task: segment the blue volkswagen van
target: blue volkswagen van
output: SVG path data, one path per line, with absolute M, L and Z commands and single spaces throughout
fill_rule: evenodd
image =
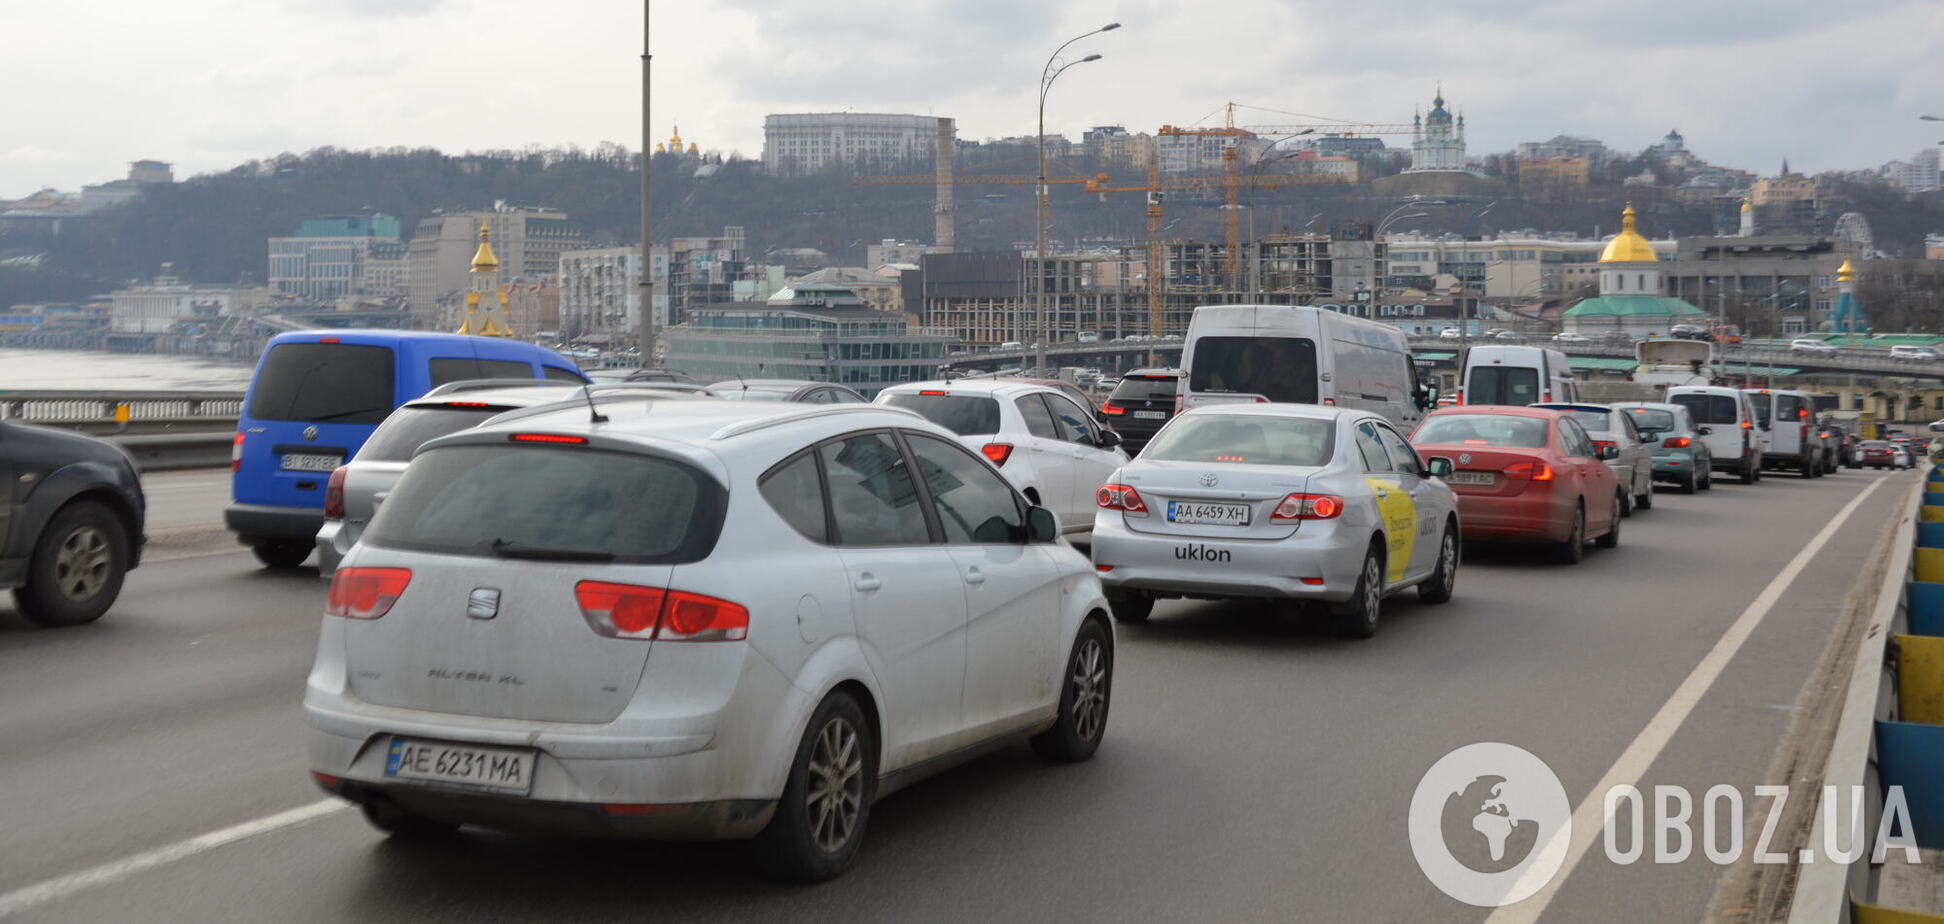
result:
M 504 339 L 444 333 L 373 330 L 318 330 L 281 334 L 271 340 L 256 369 L 247 392 L 232 450 L 232 503 L 225 511 L 225 526 L 268 567 L 295 568 L 309 556 L 322 523 L 325 488 L 332 471 L 354 455 L 377 426 L 397 407 L 444 383 L 480 378 L 533 378 L 576 383 L 588 381 L 568 359 L 536 345 Z

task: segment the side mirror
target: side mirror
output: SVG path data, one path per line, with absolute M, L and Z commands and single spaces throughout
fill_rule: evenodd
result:
M 1426 464 L 1428 473 L 1433 477 L 1444 479 L 1451 475 L 1455 468 L 1451 459 L 1447 457 L 1435 456 L 1429 458 Z
M 1697 429 L 1697 433 L 1703 436 L 1712 435 L 1713 431 L 1711 427 L 1703 426 Z
M 1617 459 L 1621 455 L 1617 446 L 1602 446 L 1596 448 L 1596 457 L 1601 461 Z
M 1103 429 L 1096 441 L 1099 448 L 1110 450 L 1120 447 L 1123 443 L 1123 438 L 1118 432 L 1108 429 Z
M 1057 540 L 1059 536 L 1059 526 L 1055 515 L 1048 509 L 1038 506 L 1030 506 L 1027 512 L 1027 525 L 1028 541 L 1038 543 L 1049 543 Z

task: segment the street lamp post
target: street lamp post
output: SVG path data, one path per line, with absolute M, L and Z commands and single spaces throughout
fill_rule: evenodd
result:
M 1036 217 L 1036 243 L 1034 255 L 1036 335 L 1035 362 L 1041 374 L 1045 373 L 1047 343 L 1050 336 L 1045 298 L 1047 210 L 1049 203 L 1044 123 L 1045 104 L 1050 88 L 1059 75 L 1072 66 L 1099 60 L 1101 55 L 1093 54 L 1072 62 L 1060 61 L 1059 55 L 1070 45 L 1086 37 L 1120 28 L 1117 21 L 1068 40 L 1056 49 L 1043 68 L 1038 95 Z

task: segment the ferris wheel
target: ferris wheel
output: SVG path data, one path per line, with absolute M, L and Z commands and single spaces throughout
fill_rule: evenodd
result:
M 1843 213 L 1836 221 L 1833 231 L 1833 237 L 1863 258 L 1876 256 L 1871 228 L 1867 220 L 1861 213 L 1852 211 Z

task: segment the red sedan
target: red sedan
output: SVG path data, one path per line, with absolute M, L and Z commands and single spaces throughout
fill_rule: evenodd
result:
M 1464 406 L 1437 410 L 1425 417 L 1411 439 L 1421 456 L 1449 458 L 1454 470 L 1444 480 L 1456 493 L 1466 540 L 1535 541 L 1554 544 L 1559 561 L 1578 562 L 1590 537 L 1602 548 L 1617 547 L 1624 490 L 1605 460 L 1616 450 L 1598 447 L 1568 412 L 1511 406 Z

